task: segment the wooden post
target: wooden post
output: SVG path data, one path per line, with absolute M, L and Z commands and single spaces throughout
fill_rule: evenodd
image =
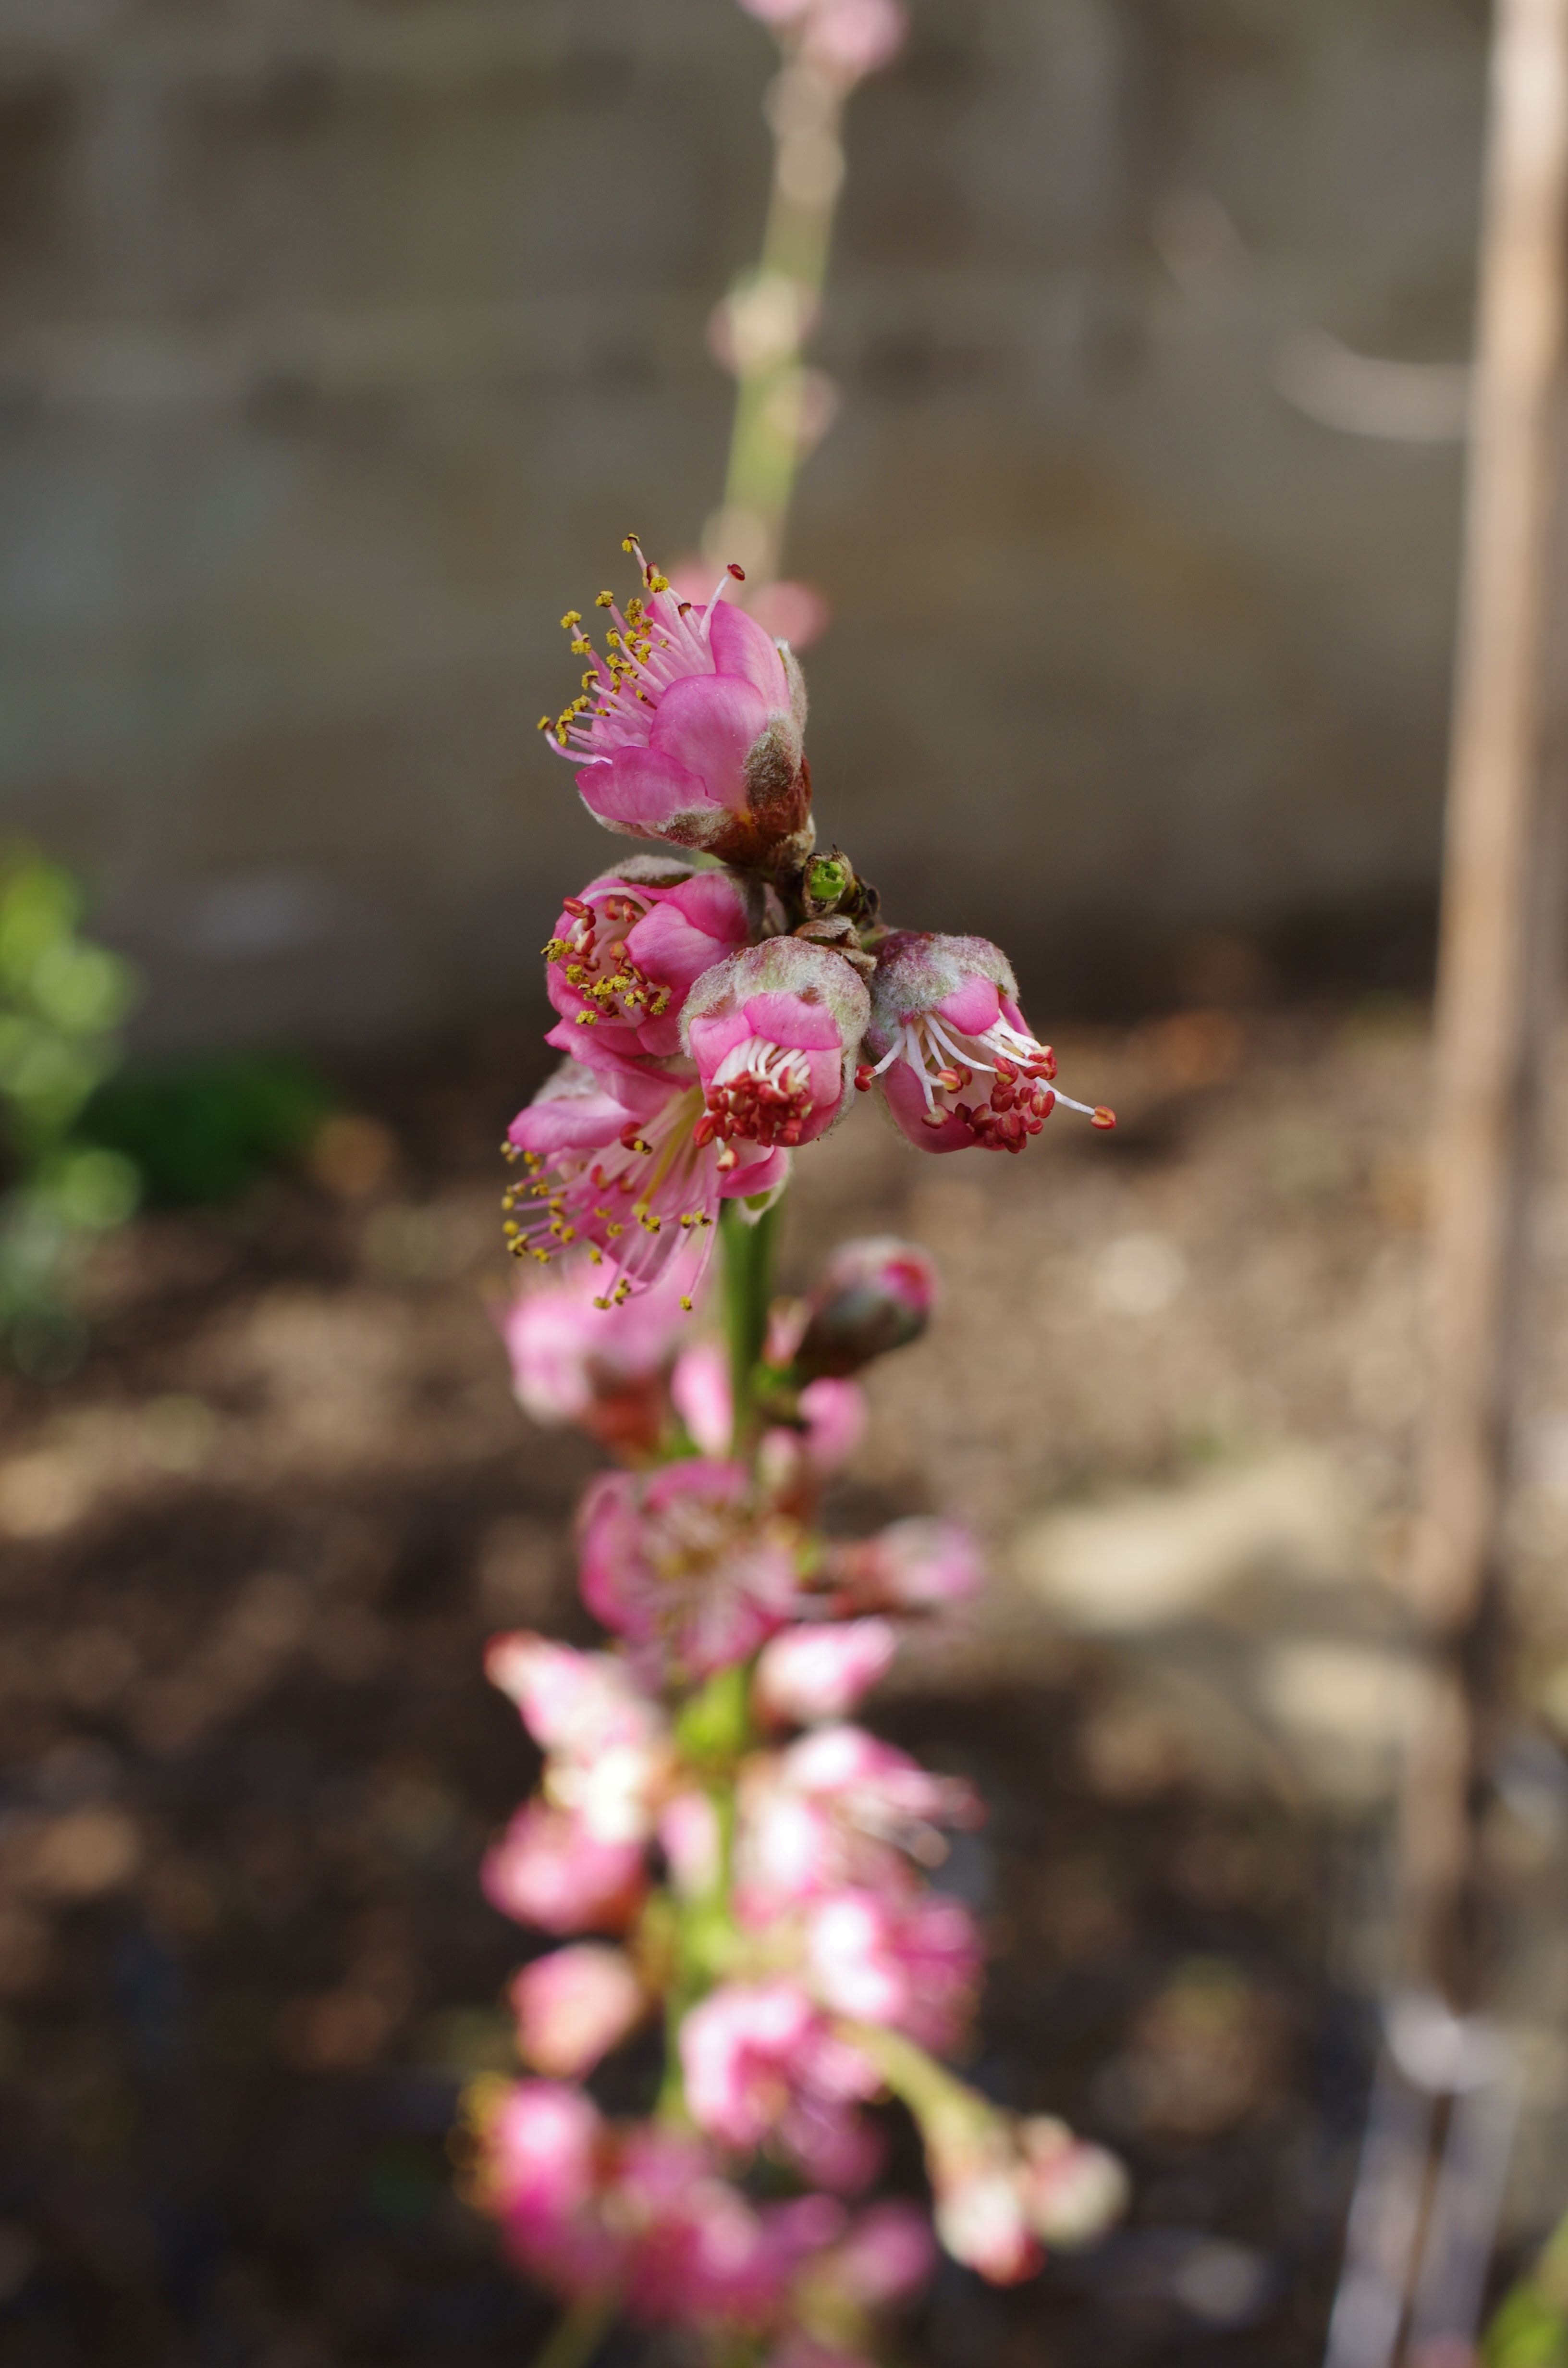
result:
M 1433 1302 L 1426 1456 L 1410 1580 L 1434 1650 L 1434 1706 L 1407 1770 L 1401 1841 L 1405 1977 L 1442 1991 L 1459 2010 L 1472 2005 L 1478 1978 L 1475 1832 L 1501 1604 L 1501 1537 L 1522 1248 L 1525 1172 L 1546 1008 L 1543 953 L 1558 885 L 1547 777 L 1555 770 L 1550 675 L 1568 257 L 1568 0 L 1496 0 L 1473 402 L 1437 996 L 1430 1268 Z

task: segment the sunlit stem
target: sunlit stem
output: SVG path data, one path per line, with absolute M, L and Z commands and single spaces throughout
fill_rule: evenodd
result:
M 536 2355 L 531 2368 L 587 2368 L 600 2349 L 618 2315 L 619 2304 L 615 2294 L 584 2296 L 572 2304 L 561 2317 L 542 2349 Z
M 907 2107 L 927 2140 L 983 2130 L 1001 2119 L 996 2108 L 903 2034 L 882 2027 L 846 2022 L 838 2026 L 842 2035 L 876 2066 L 890 2090 Z

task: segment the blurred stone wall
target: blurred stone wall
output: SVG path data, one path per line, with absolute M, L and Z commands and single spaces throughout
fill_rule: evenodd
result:
M 726 0 L 0 0 L 0 812 L 86 869 L 105 928 L 147 966 L 153 1041 L 372 1037 L 447 1021 L 536 992 L 537 951 L 561 892 L 609 851 L 533 731 L 574 680 L 555 619 L 616 576 L 629 523 L 665 557 L 690 544 L 719 488 L 730 393 L 703 346 L 708 308 L 756 245 L 767 162 L 758 112 L 771 44 Z M 1473 0 L 917 0 L 908 55 L 855 100 L 843 234 L 818 357 L 843 386 L 841 417 L 804 479 L 791 564 L 831 597 L 836 621 L 811 660 L 819 814 L 913 922 L 994 929 L 1059 1008 L 1219 994 L 1258 971 L 1331 960 L 1369 979 L 1406 960 L 1435 877 L 1460 472 L 1440 379 L 1393 387 L 1394 436 L 1343 433 L 1301 408 L 1335 411 L 1336 356 L 1303 331 L 1403 361 L 1453 360 L 1467 341 L 1485 24 Z

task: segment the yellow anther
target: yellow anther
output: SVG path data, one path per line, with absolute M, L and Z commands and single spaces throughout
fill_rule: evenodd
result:
M 573 609 L 567 611 L 561 620 L 562 629 L 570 630 L 582 622 L 582 613 Z
M 608 609 L 613 606 L 613 594 L 608 590 L 602 590 L 596 598 L 596 606 L 602 609 Z
M 552 718 L 548 714 L 541 716 L 536 728 L 541 732 L 548 732 L 551 727 Z
M 592 643 L 585 636 L 580 635 L 574 638 L 569 646 L 572 654 L 581 655 L 588 655 L 592 648 Z
M 592 1302 L 596 1308 L 608 1312 L 612 1304 L 610 1298 L 596 1296 Z
M 650 575 L 651 589 L 656 594 L 667 591 L 670 587 L 670 580 L 663 574 Z

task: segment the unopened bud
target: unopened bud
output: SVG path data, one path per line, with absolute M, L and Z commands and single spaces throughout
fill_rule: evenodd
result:
M 933 1260 L 916 1245 L 884 1236 L 846 1242 L 835 1254 L 810 1301 L 808 1319 L 797 1356 L 797 1372 L 809 1377 L 850 1375 L 876 1358 L 915 1341 L 926 1328 L 937 1298 L 937 1280 Z
M 817 856 L 809 865 L 805 886 L 808 904 L 814 910 L 828 914 L 837 906 L 854 880 L 853 868 L 844 858 L 835 855 Z

